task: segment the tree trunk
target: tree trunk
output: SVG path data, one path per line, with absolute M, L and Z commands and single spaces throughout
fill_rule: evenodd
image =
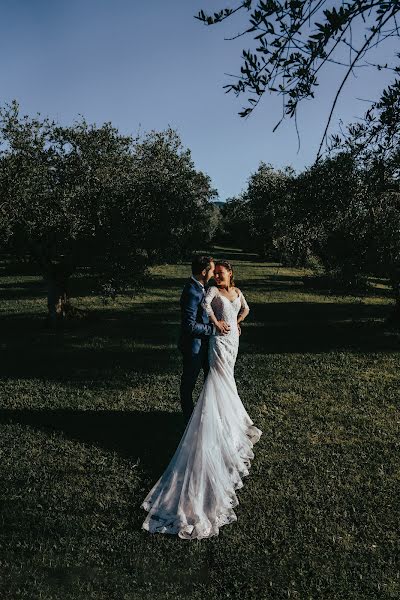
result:
M 70 308 L 68 293 L 68 280 L 71 274 L 71 269 L 65 265 L 60 263 L 58 264 L 51 264 L 45 276 L 48 286 L 47 298 L 48 314 L 48 324 L 54 329 L 58 324 L 63 322 Z

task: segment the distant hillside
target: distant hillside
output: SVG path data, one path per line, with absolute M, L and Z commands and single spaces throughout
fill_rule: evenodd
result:
M 225 202 L 220 201 L 216 201 L 211 203 L 213 204 L 219 208 L 220 208 L 225 205 Z

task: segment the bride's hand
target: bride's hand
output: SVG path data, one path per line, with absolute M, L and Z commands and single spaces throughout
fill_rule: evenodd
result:
M 230 325 L 224 321 L 222 320 L 217 322 L 216 327 L 219 333 L 223 335 L 228 333 L 230 330 Z
M 239 323 L 237 323 L 238 333 L 240 337 L 241 334 L 241 327 Z

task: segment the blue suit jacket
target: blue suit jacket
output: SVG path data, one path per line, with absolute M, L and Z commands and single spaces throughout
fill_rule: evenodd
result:
M 178 346 L 182 353 L 187 354 L 196 355 L 200 353 L 208 343 L 209 337 L 213 332 L 214 328 L 201 304 L 205 296 L 205 291 L 190 278 L 186 283 L 183 289 L 180 300 L 181 312 L 181 328 Z

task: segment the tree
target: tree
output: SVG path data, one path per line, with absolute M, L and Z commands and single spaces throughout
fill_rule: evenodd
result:
M 219 227 L 216 236 L 216 242 L 225 244 L 235 248 L 237 247 L 252 251 L 255 247 L 254 241 L 251 237 L 251 214 L 247 200 L 242 195 L 238 197 L 228 198 L 226 202 L 222 205 L 220 211 L 221 215 Z
M 212 188 L 210 177 L 195 169 L 190 150 L 183 148 L 180 138 L 176 131 L 170 128 L 163 132 L 152 131 L 134 145 L 133 164 L 135 176 L 133 193 L 140 206 L 139 219 L 139 227 L 142 237 L 142 244 L 152 262 L 167 260 L 172 261 L 185 257 L 195 248 L 208 243 L 214 234 L 215 229 L 212 199 L 217 196 L 217 191 Z
M 0 224 L 1 245 L 17 257 L 26 256 L 35 263 L 48 283 L 48 307 L 51 321 L 65 314 L 70 307 L 68 300 L 68 280 L 80 264 L 90 268 L 98 275 L 99 286 L 104 293 L 138 283 L 145 271 L 145 263 L 138 249 L 139 234 L 135 222 L 136 208 L 132 202 L 132 175 L 131 138 L 121 135 L 108 122 L 99 128 L 87 124 L 84 119 L 70 127 L 61 127 L 48 119 L 20 117 L 18 103 L 1 109 L 0 195 L 2 208 Z
M 272 165 L 261 162 L 257 171 L 250 176 L 244 196 L 248 204 L 248 208 L 251 214 L 251 236 L 261 257 L 277 259 L 277 242 L 286 226 L 287 213 L 290 202 L 290 193 L 294 172 L 289 166 L 283 170 L 274 169 Z
M 100 294 L 113 297 L 121 291 L 139 286 L 146 274 L 148 263 L 180 255 L 197 246 L 199 238 L 209 235 L 207 219 L 212 210 L 207 201 L 215 195 L 205 174 L 195 171 L 189 152 L 182 149 L 179 137 L 174 131 L 152 132 L 141 141 L 122 135 L 108 122 L 98 128 L 82 119 L 67 127 L 62 127 L 47 118 L 20 116 L 18 104 L 15 102 L 0 109 L 0 246 L 15 256 L 34 262 L 48 282 L 48 304 L 51 322 L 69 311 L 68 292 L 68 279 L 80 267 L 86 267 L 95 276 Z
M 299 175 L 296 180 L 294 196 L 295 201 L 292 213 L 293 224 L 299 223 L 306 234 L 303 238 L 308 249 L 309 256 L 317 257 L 325 270 L 342 287 L 351 287 L 358 283 L 360 274 L 366 272 L 369 227 L 368 210 L 365 205 L 365 185 L 354 158 L 348 153 L 342 152 L 334 156 L 326 158 L 316 163 Z M 295 227 L 291 235 L 296 236 Z
M 363 177 L 364 185 L 363 198 L 370 224 L 369 231 L 370 242 L 367 257 L 369 271 L 390 278 L 396 302 L 395 317 L 400 323 L 400 82 L 384 90 L 380 100 L 372 105 L 361 121 L 348 125 L 344 131 L 331 137 L 329 151 L 333 155 L 344 151 L 351 155 Z
M 294 171 L 289 167 L 282 170 L 275 170 L 272 165 L 261 162 L 256 172 L 251 174 L 247 183 L 247 187 L 240 196 L 228 199 L 221 209 L 221 223 L 218 232 L 219 239 L 233 246 L 256 252 L 263 258 L 275 259 L 280 253 L 277 240 L 285 227 L 284 223 L 285 215 L 289 205 L 290 186 L 294 177 Z
M 210 15 L 201 10 L 195 17 L 207 25 L 214 25 L 232 17 L 236 13 L 245 11 L 249 13 L 248 24 L 233 39 L 252 34 L 256 44 L 255 50 L 243 50 L 244 63 L 236 83 L 226 85 L 227 91 L 232 91 L 237 95 L 248 92 L 248 105 L 239 114 L 243 117 L 248 116 L 255 108 L 266 91 L 282 95 L 284 100 L 283 115 L 277 126 L 285 116 L 295 117 L 299 103 L 306 98 L 314 98 L 320 71 L 332 62 L 344 66 L 344 74 L 336 94 L 320 145 L 317 158 L 321 157 L 321 152 L 338 98 L 348 78 L 360 66 L 370 66 L 380 69 L 389 69 L 396 73 L 400 72 L 399 65 L 380 64 L 372 63 L 367 59 L 376 47 L 390 37 L 400 37 L 396 18 L 400 10 L 400 2 L 396 0 L 335 1 L 317 0 L 292 0 L 283 2 L 275 0 L 243 0 L 234 8 L 225 8 Z M 365 33 L 358 41 L 353 30 L 359 22 Z M 343 48 L 347 51 L 348 59 L 344 58 Z M 399 79 L 394 79 L 393 86 L 397 85 Z

